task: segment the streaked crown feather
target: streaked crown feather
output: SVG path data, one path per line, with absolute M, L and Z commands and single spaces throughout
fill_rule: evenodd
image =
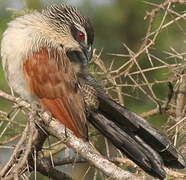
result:
M 88 18 L 82 15 L 78 9 L 72 6 L 63 4 L 59 4 L 61 5 L 54 5 L 50 6 L 46 9 L 42 11 L 42 14 L 48 18 L 49 18 L 52 23 L 57 27 L 59 28 L 63 26 L 64 24 L 70 26 L 77 24 L 84 27 L 87 33 L 88 37 L 88 41 L 91 45 L 93 43 L 94 35 L 94 31 L 92 26 Z

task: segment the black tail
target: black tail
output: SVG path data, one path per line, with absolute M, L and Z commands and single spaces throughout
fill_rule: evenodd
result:
M 89 121 L 103 134 L 119 149 L 144 170 L 151 175 L 160 179 L 164 179 L 166 175 L 162 165 L 173 168 L 185 168 L 185 161 L 183 157 L 176 149 L 166 137 L 161 134 L 158 130 L 154 128 L 145 120 L 134 113 L 128 110 L 111 99 L 108 96 L 101 93 L 98 96 L 100 104 L 98 112 L 93 112 L 90 114 Z

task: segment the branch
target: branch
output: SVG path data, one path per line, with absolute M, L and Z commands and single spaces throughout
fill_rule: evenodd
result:
M 48 124 L 49 118 L 50 118 L 48 114 L 44 113 L 43 115 L 42 113 L 42 120 L 40 124 L 42 126 L 44 121 L 45 124 L 48 123 L 47 127 L 46 125 L 42 128 L 44 128 L 52 135 L 63 141 L 68 147 L 70 147 L 80 154 L 82 157 L 86 159 L 92 164 L 103 172 L 104 174 L 117 180 L 123 180 L 128 179 L 126 180 L 133 179 L 138 179 L 137 177 L 128 172 L 123 170 L 108 160 L 99 153 L 95 148 L 95 147 L 88 142 L 84 142 L 83 140 L 78 138 L 72 134 L 70 130 L 66 130 L 64 126 L 59 122 L 52 119 Z
M 131 180 L 135 179 L 138 180 L 139 178 L 124 170 L 114 164 L 100 154 L 95 148 L 95 147 L 88 142 L 85 142 L 81 139 L 80 139 L 73 135 L 71 131 L 67 129 L 59 122 L 57 120 L 51 119 L 51 117 L 45 112 L 40 115 L 40 119 L 38 123 L 42 128 L 46 130 L 49 134 L 54 136 L 61 140 L 65 144 L 69 147 L 70 147 L 80 154 L 82 157 L 86 159 L 97 168 L 101 170 L 106 176 L 113 178 L 117 180 Z M 26 102 L 17 98 L 14 97 L 0 90 L 0 97 L 11 101 L 18 104 L 18 105 L 26 108 L 30 108 L 30 105 Z
M 45 159 L 43 158 L 41 159 L 37 159 L 36 162 L 36 170 L 42 174 L 46 176 L 50 177 L 55 180 L 73 180 L 73 179 L 64 173 L 60 171 L 53 167 L 52 166 L 51 161 L 49 159 Z M 33 166 L 34 168 L 34 163 Z
M 46 139 L 48 136 L 42 129 L 38 128 L 37 127 L 38 132 L 38 136 L 37 137 L 34 141 L 34 147 L 32 154 L 30 154 L 28 161 L 32 171 L 37 171 L 46 176 L 51 178 L 55 180 L 59 180 L 63 179 L 64 180 L 73 180 L 72 178 L 63 172 L 58 170 L 59 169 L 54 168 L 50 159 L 45 157 L 43 153 L 39 153 L 40 150 L 41 152 L 44 143 Z M 44 157 L 44 158 L 42 157 L 43 155 Z

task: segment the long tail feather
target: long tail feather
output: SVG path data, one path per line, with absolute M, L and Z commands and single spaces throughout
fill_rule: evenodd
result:
M 163 164 L 161 159 L 160 156 L 147 145 L 141 145 L 142 141 L 138 139 L 137 141 L 135 137 L 131 138 L 132 134 L 130 135 L 129 135 L 124 131 L 115 123 L 111 121 L 107 118 L 98 112 L 92 112 L 89 117 L 89 121 L 106 137 L 119 149 L 128 157 L 141 167 L 142 169 L 151 175 L 160 179 L 164 179 L 166 175 L 165 172 L 162 167 Z
M 156 129 L 151 126 L 148 122 L 139 116 L 132 112 L 128 110 L 124 107 L 117 103 L 111 99 L 106 95 L 102 94 L 98 95 L 98 96 L 100 104 L 100 112 L 105 116 L 109 117 L 110 120 L 117 124 L 119 128 L 123 130 L 128 134 L 132 133 L 142 140 L 158 153 L 162 158 L 165 166 L 173 168 L 185 168 L 185 161 L 183 157 L 176 149 L 167 138 L 163 135 Z

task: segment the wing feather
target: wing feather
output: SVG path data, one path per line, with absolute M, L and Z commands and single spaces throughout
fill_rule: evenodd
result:
M 43 48 L 38 51 L 34 53 L 25 61 L 24 66 L 24 72 L 26 76 L 28 82 L 28 86 L 31 92 L 38 97 L 41 102 L 53 115 L 57 119 L 62 122 L 65 126 L 69 128 L 74 132 L 76 136 L 84 138 L 88 137 L 87 136 L 87 132 L 85 111 L 85 107 L 82 95 L 78 85 L 78 81 L 75 72 L 71 63 L 67 56 L 61 50 Z

